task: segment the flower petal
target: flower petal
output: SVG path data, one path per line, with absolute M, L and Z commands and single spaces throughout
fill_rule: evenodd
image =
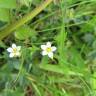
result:
M 12 48 L 16 48 L 16 44 L 13 43 L 12 46 Z
M 56 51 L 57 48 L 54 46 L 52 46 L 52 50 L 53 52 Z
M 21 55 L 21 53 L 20 52 L 16 52 L 16 56 L 20 57 Z
M 10 53 L 9 57 L 11 58 L 14 57 L 14 53 Z
M 20 51 L 21 47 L 22 46 L 17 46 L 17 50 Z
M 48 54 L 47 51 L 42 51 L 42 53 L 41 53 L 43 56 Z
M 46 50 L 46 45 L 41 45 L 41 49 Z
M 49 53 L 48 54 L 49 58 L 53 59 L 53 53 L 51 52 Z
M 51 47 L 51 42 L 47 42 L 46 45 L 47 47 Z
M 12 52 L 13 50 L 10 46 L 7 50 L 8 52 Z

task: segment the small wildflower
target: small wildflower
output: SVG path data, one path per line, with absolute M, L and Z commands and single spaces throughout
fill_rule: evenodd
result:
M 12 47 L 10 47 L 6 50 L 10 53 L 9 56 L 11 58 L 16 57 L 20 57 L 21 53 L 20 54 L 21 46 L 16 46 L 16 44 L 12 44 Z
M 56 47 L 55 46 L 51 46 L 51 42 L 47 42 L 46 45 L 41 45 L 41 49 L 43 50 L 42 53 L 43 57 L 44 55 L 48 55 L 49 58 L 53 59 L 53 52 L 56 51 Z

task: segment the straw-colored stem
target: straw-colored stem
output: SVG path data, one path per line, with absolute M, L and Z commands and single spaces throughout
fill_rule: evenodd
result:
M 38 14 L 50 4 L 53 0 L 47 0 L 39 6 L 35 8 L 32 12 L 29 13 L 19 20 L 9 25 L 5 28 L 2 30 L 1 29 L 0 36 L 0 40 L 4 39 L 4 38 L 10 34 L 12 31 L 13 33 L 15 29 L 16 31 L 16 29 L 24 24 L 33 18 Z

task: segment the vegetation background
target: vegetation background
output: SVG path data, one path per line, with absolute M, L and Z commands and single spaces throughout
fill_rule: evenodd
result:
M 0 96 L 96 96 L 96 0 L 0 0 Z M 56 53 L 54 55 L 54 60 L 52 60 L 46 56 L 44 58 L 41 54 L 40 46 L 48 41 L 52 42 L 53 45 L 57 47 Z M 6 49 L 12 45 L 12 43 L 22 46 L 22 56 L 19 58 L 9 58 L 9 54 L 7 53 Z

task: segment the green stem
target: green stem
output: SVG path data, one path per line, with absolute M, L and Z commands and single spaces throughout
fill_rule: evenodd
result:
M 0 40 L 4 39 L 7 35 L 8 37 L 8 35 L 19 27 L 21 26 L 33 18 L 38 14 L 52 2 L 54 0 L 47 0 L 39 6 L 34 9 L 33 11 L 26 15 L 24 17 L 17 21 L 12 24 L 8 25 L 5 29 L 1 30 L 0 35 Z

